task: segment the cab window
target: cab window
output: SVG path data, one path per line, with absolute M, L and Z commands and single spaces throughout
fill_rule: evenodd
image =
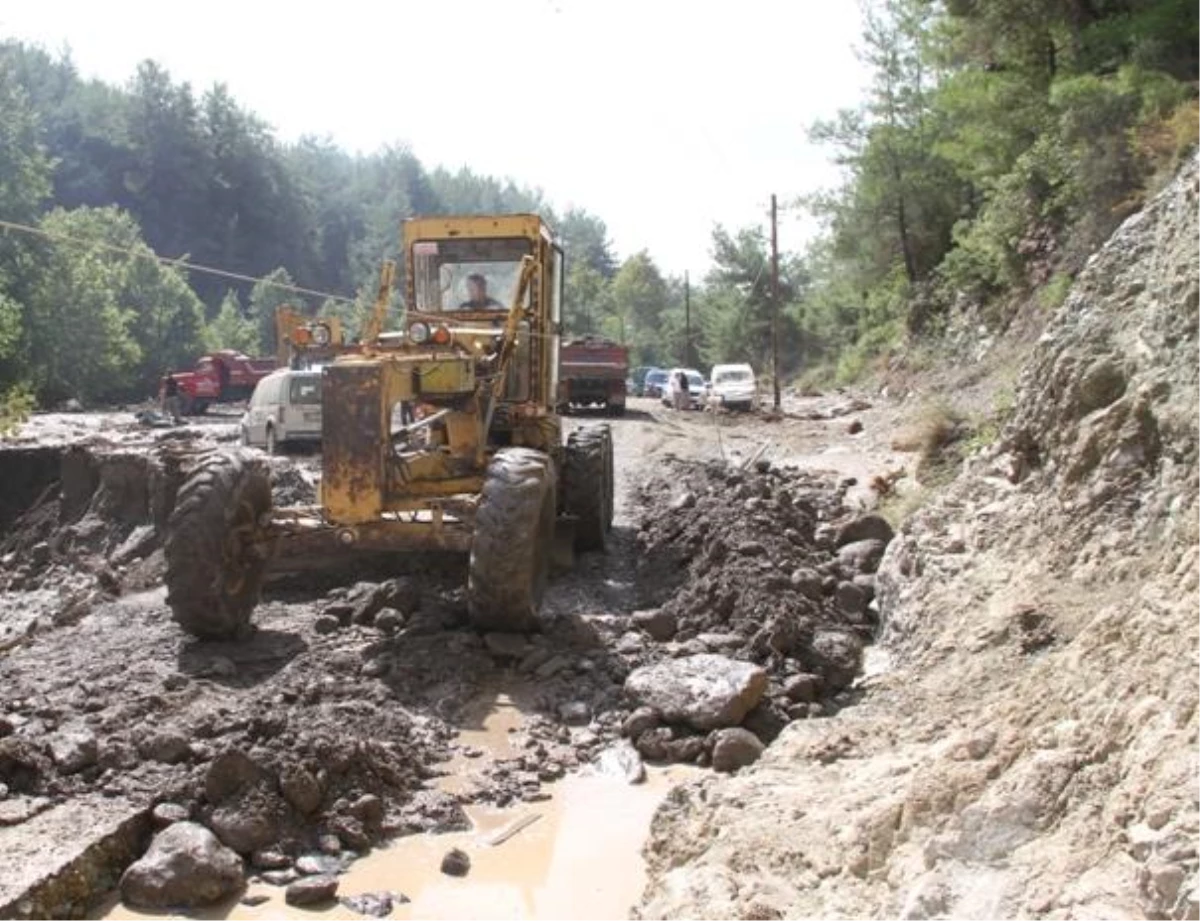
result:
M 414 284 L 417 311 L 427 312 L 487 310 L 506 311 L 510 306 L 519 277 L 522 257 L 531 252 L 531 242 L 523 237 L 501 239 L 416 241 L 413 246 Z

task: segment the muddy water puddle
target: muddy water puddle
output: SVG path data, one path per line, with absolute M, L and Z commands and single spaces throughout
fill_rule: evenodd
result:
M 700 773 L 697 769 L 673 766 L 648 769 L 645 782 L 636 785 L 586 768 L 544 788 L 550 799 L 505 807 L 469 806 L 464 809 L 474 827 L 462 833 L 412 835 L 395 841 L 355 862 L 340 879 L 339 898 L 375 893 L 403 894 L 409 901 L 395 904 L 389 919 L 462 919 L 483 917 L 507 919 L 595 919 L 628 917 L 646 882 L 641 852 L 654 810 L 673 786 Z M 437 786 L 447 792 L 462 792 L 487 762 L 512 756 L 510 734 L 522 724 L 517 695 L 498 693 L 482 703 L 459 736 L 460 744 L 485 754 L 473 758 L 460 753 L 444 765 Z M 224 919 L 309 918 L 352 919 L 364 916 L 336 902 L 320 910 L 287 906 L 283 889 L 253 882 L 244 895 L 266 897 L 265 903 L 250 907 L 237 902 L 176 917 Z M 442 857 L 453 847 L 468 854 L 472 865 L 466 877 L 451 877 L 441 872 Z M 103 907 L 100 917 L 114 919 L 165 917 L 162 913 L 137 911 L 112 900 Z

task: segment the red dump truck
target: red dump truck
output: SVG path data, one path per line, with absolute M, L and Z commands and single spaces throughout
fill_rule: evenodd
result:
M 191 371 L 175 372 L 164 377 L 160 386 L 160 400 L 181 415 L 203 414 L 212 403 L 234 402 L 248 399 L 259 381 L 280 366 L 275 358 L 252 358 L 232 350 L 220 350 L 201 357 Z
M 611 415 L 618 416 L 624 414 L 626 401 L 626 382 L 629 370 L 628 348 L 608 339 L 594 336 L 585 336 L 569 341 L 562 347 L 560 361 L 560 381 L 565 384 L 567 407 L 602 407 Z

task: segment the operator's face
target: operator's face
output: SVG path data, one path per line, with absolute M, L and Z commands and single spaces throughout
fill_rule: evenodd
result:
M 468 288 L 470 300 L 477 302 L 483 302 L 486 298 L 486 284 L 473 280 L 468 283 Z

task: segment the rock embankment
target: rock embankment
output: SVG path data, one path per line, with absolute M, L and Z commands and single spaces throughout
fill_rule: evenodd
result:
M 1198 173 L 1194 159 L 1168 189 L 1122 226 L 1088 264 L 1027 361 L 1011 423 L 995 446 L 970 459 L 961 477 L 908 521 L 887 550 L 878 577 L 882 650 L 892 668 L 865 681 L 863 701 L 827 720 L 793 722 L 755 765 L 726 780 L 709 780 L 674 791 L 656 817 L 648 846 L 649 880 L 640 917 L 1197 917 L 1197 617 L 1197 479 Z

